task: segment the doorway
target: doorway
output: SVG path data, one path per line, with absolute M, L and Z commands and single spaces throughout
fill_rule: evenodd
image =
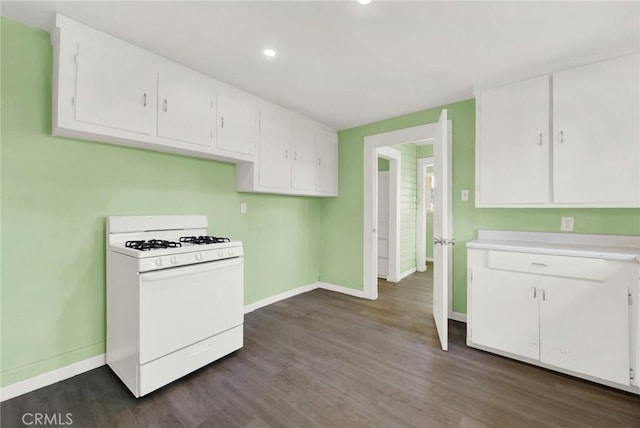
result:
M 402 156 L 400 152 L 389 147 L 381 147 L 376 149 L 377 189 L 378 193 L 376 205 L 377 217 L 376 227 L 377 239 L 376 245 L 377 253 L 377 277 L 381 277 L 391 282 L 399 282 L 400 257 L 399 253 L 400 189 L 400 168 Z M 387 171 L 380 171 L 383 162 L 386 166 Z
M 364 137 L 364 182 L 363 235 L 363 296 L 370 299 L 378 299 L 378 284 L 377 280 L 378 266 L 378 205 L 377 154 L 379 149 L 390 146 L 408 143 L 418 144 L 433 141 L 434 149 L 434 175 L 442 190 L 436 194 L 438 200 L 435 205 L 439 207 L 434 214 L 434 232 L 439 238 L 433 242 L 438 244 L 434 253 L 434 318 L 443 350 L 447 349 L 447 320 L 451 305 L 452 275 L 451 257 L 453 244 L 451 200 L 449 190 L 451 183 L 451 124 L 447 117 L 447 111 L 443 110 L 437 123 L 418 126 Z
M 432 157 L 426 158 L 419 158 L 417 162 L 417 219 L 416 238 L 417 270 L 423 272 L 427 270 L 426 262 L 433 262 L 433 219 L 434 203 L 435 179 L 433 171 L 434 162 Z

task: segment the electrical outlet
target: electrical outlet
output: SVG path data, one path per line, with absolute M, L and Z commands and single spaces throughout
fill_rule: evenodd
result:
M 247 204 L 245 203 L 241 203 L 240 210 L 240 211 L 242 214 L 246 214 L 247 212 Z
M 574 218 L 572 217 L 561 217 L 561 226 L 560 230 L 563 231 L 573 231 L 574 229 Z
M 461 191 L 461 201 L 468 201 L 469 199 L 469 190 L 465 189 Z

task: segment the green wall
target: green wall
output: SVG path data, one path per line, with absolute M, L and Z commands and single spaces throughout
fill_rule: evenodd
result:
M 453 261 L 454 272 L 453 309 L 458 312 L 466 313 L 466 242 L 475 239 L 478 229 L 492 229 L 559 232 L 560 216 L 574 216 L 576 233 L 592 233 L 640 235 L 640 209 L 479 209 L 474 206 L 474 187 L 475 99 L 464 101 L 393 118 L 345 130 L 339 132 L 339 197 L 323 201 L 322 229 L 324 233 L 321 273 L 322 280 L 357 289 L 363 289 L 363 235 L 363 140 L 365 136 L 436 122 L 442 109 L 446 108 L 453 125 L 453 181 L 452 186 L 455 247 Z M 462 189 L 470 189 L 470 201 L 461 203 L 459 196 Z
M 432 143 L 427 145 L 421 145 L 417 146 L 417 155 L 419 159 L 421 158 L 425 158 L 432 157 L 433 155 L 433 147 Z
M 379 157 L 378 160 L 378 171 L 381 172 L 388 171 L 389 169 L 389 160 L 382 158 Z
M 243 240 L 245 252 L 245 303 L 250 303 L 319 279 L 322 200 L 314 198 L 241 194 L 235 191 L 235 172 L 232 164 L 55 137 L 51 137 L 52 51 L 49 34 L 2 18 L 1 22 L 2 202 L 1 384 L 6 385 L 105 352 L 105 216 L 117 215 L 207 214 L 210 232 Z M 248 213 L 242 216 L 239 211 L 241 201 L 248 203 Z

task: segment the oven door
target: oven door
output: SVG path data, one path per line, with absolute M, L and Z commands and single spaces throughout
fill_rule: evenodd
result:
M 140 296 L 140 318 L 139 363 L 143 364 L 239 325 L 243 323 L 243 258 L 224 260 L 140 274 L 139 288 Z

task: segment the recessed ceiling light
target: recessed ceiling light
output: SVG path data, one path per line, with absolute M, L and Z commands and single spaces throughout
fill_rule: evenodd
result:
M 275 57 L 276 55 L 277 54 L 275 50 L 271 49 L 264 49 L 263 52 L 264 55 L 271 58 Z
M 367 5 L 372 2 L 370 1 L 372 0 L 357 0 L 360 5 Z

